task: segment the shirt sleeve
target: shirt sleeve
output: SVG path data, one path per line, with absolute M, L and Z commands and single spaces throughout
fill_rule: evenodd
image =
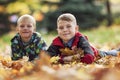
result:
M 58 47 L 51 44 L 47 50 L 49 55 L 52 57 L 54 56 L 58 56 L 59 52 L 60 54 Z
M 85 63 L 90 64 L 94 61 L 94 53 L 88 41 L 88 40 L 83 37 L 81 37 L 80 40 L 78 47 L 81 47 L 84 51 L 84 55 L 81 59 L 81 62 Z
M 90 54 L 94 56 L 94 53 L 87 39 L 84 38 L 86 37 L 80 37 L 80 42 L 78 43 L 78 47 L 82 48 L 83 51 L 84 49 L 84 54 Z
M 11 47 L 12 54 L 11 55 L 11 59 L 13 60 L 17 60 L 22 58 L 22 53 L 20 49 L 18 48 L 20 47 L 14 44 L 12 44 Z
M 38 48 L 41 50 L 47 50 L 47 45 L 45 41 L 41 38 L 39 42 L 40 43 L 37 43 Z
M 94 62 L 94 57 L 93 56 L 89 54 L 85 54 L 84 57 L 81 58 L 81 62 L 88 64 L 92 64 L 90 63 Z

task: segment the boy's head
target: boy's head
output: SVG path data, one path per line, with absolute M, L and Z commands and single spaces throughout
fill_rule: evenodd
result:
M 78 28 L 75 16 L 69 13 L 65 13 L 65 14 L 60 15 L 57 20 L 57 29 L 59 37 L 65 42 L 67 42 L 72 38 L 76 35 L 75 34 L 78 30 Z
M 26 14 L 24 15 L 23 15 L 18 19 L 17 24 L 17 30 L 21 37 L 24 42 L 25 40 L 25 42 L 30 40 L 33 33 L 36 27 L 36 23 L 35 19 L 30 15 Z

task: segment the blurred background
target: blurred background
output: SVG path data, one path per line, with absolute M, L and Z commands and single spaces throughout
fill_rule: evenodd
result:
M 120 24 L 120 0 L 28 0 L 0 0 L 0 34 L 4 34 L 4 33 L 15 29 L 16 25 L 16 20 L 17 22 L 18 17 L 24 14 L 29 14 L 35 17 L 35 18 L 37 22 L 37 30 L 39 30 L 52 31 L 56 29 L 56 21 L 58 16 L 63 13 L 67 13 L 69 12 L 75 15 L 77 19 L 78 25 L 79 25 L 81 29 L 89 29 L 95 27 L 99 27 L 99 25 L 104 25 L 109 26 L 113 24 Z
M 74 14 L 77 19 L 77 21 L 81 31 L 83 31 L 83 33 L 88 35 L 90 37 L 90 41 L 92 42 L 102 44 L 100 43 L 107 42 L 115 42 L 119 43 L 120 39 L 118 37 L 120 30 L 118 30 L 118 28 L 120 24 L 120 0 L 0 0 L 0 48 L 4 48 L 3 47 L 5 44 L 10 45 L 10 39 L 13 37 L 16 26 L 16 22 L 19 17 L 24 14 L 29 14 L 35 17 L 37 24 L 37 31 L 43 34 L 45 38 L 49 45 L 51 41 L 56 34 L 56 21 L 58 16 L 63 13 L 69 13 L 67 12 Z M 110 27 L 114 25 L 118 26 L 117 27 L 117 29 L 114 29 Z M 115 40 L 112 40 L 116 33 L 117 34 L 118 34 Z M 104 39 L 106 36 L 106 38 L 103 42 L 103 37 Z M 104 28 L 100 28 L 100 27 L 105 26 Z M 94 40 L 94 36 L 96 36 L 96 37 Z M 99 39 L 97 36 L 100 36 Z M 99 31 L 98 30 L 99 27 Z M 96 31 L 98 32 L 95 32 Z M 97 35 L 94 35 L 95 34 Z M 47 41 L 48 40 L 50 41 Z

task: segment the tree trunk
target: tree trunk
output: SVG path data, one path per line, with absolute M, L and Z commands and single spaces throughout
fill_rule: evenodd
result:
M 111 24 L 112 25 L 113 20 L 112 19 L 111 8 L 110 9 L 111 4 L 110 6 L 110 1 L 108 0 L 106 0 L 107 13 L 108 25 L 107 23 L 108 28 Z

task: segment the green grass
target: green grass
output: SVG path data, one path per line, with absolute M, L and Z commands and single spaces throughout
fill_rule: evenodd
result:
M 86 34 L 89 40 L 89 42 L 90 42 L 96 46 L 98 46 L 99 44 L 100 47 L 105 46 L 111 47 L 112 48 L 120 43 L 120 38 L 119 34 L 120 36 L 120 31 L 119 26 L 114 26 L 110 27 L 101 27 L 97 29 L 95 29 L 88 31 L 81 31 L 85 36 Z
M 9 45 L 10 45 L 10 39 L 13 37 L 14 33 L 12 32 L 5 34 L 0 37 L 0 50 L 6 49 L 4 48 Z
M 94 44 L 95 46 L 98 45 L 102 46 L 108 44 L 112 45 L 110 46 L 114 45 L 118 45 L 116 44 L 120 43 L 120 38 L 119 34 L 120 36 L 120 31 L 119 26 L 114 26 L 107 28 L 108 27 L 104 27 L 96 28 L 91 30 L 81 31 L 80 29 L 80 32 L 88 37 L 90 43 Z M 10 40 L 15 34 L 15 32 L 11 32 L 9 33 L 4 35 L 0 37 L 0 49 L 4 49 L 6 45 L 10 45 Z M 48 46 L 50 45 L 54 37 L 58 35 L 57 34 L 56 32 L 50 32 L 50 33 L 42 35 L 42 36 L 46 42 Z
M 99 44 L 103 44 L 109 42 L 113 42 L 117 43 L 120 42 L 120 36 L 119 38 L 120 31 L 119 27 L 105 28 L 107 27 L 100 27 L 102 28 L 91 30 L 92 31 L 82 32 L 85 33 L 88 37 L 89 35 L 89 37 L 92 43 L 93 42 L 98 42 Z

